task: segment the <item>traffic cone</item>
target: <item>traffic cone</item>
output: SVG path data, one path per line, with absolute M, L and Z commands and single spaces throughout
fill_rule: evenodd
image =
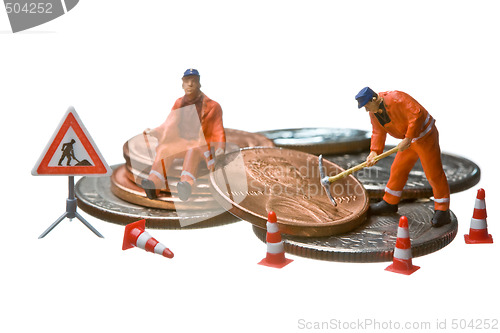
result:
M 409 275 L 413 273 L 421 267 L 412 264 L 412 260 L 411 243 L 409 235 L 408 226 L 408 220 L 406 216 L 401 216 L 397 233 L 397 238 L 393 258 L 393 263 L 384 270 L 402 274 Z
M 125 229 L 122 250 L 126 250 L 134 247 L 138 247 L 148 252 L 156 253 L 168 258 L 173 258 L 174 254 L 167 248 L 165 246 L 149 235 L 149 233 L 145 231 L 145 219 L 129 224 L 125 227 Z
M 478 190 L 474 208 L 473 216 L 471 219 L 470 229 L 469 234 L 464 235 L 465 241 L 468 244 L 493 243 L 492 235 L 488 234 L 487 225 L 487 216 L 485 202 L 485 192 L 482 188 Z
M 281 234 L 278 227 L 276 215 L 273 211 L 268 213 L 268 221 L 266 225 L 267 229 L 266 241 L 267 243 L 267 254 L 265 258 L 261 260 L 258 264 L 276 268 L 282 268 L 294 260 L 285 258 L 284 246 L 281 238 Z

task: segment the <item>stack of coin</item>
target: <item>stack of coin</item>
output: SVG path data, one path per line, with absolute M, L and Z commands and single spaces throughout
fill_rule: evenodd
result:
M 277 213 L 280 229 L 284 235 L 286 252 L 318 259 L 342 261 L 373 261 L 390 260 L 392 243 L 387 247 L 387 236 L 397 228 L 397 217 L 369 217 L 367 213 L 370 198 L 376 200 L 382 196 L 389 177 L 394 155 L 333 184 L 330 192 L 337 202 L 337 207 L 329 200 L 320 182 L 317 155 L 323 154 L 326 175 L 332 176 L 363 162 L 369 153 L 369 133 L 360 130 L 319 128 L 315 129 L 293 129 L 252 133 L 226 129 L 227 141 L 236 144 L 234 151 L 227 154 L 218 161 L 215 172 L 209 173 L 205 165 L 201 164 L 191 198 L 185 202 L 178 200 L 176 186 L 182 170 L 182 160 L 174 161 L 168 173 L 168 183 L 158 200 L 149 200 L 139 185 L 148 175 L 154 158 L 157 141 L 151 137 L 146 140 L 143 134 L 137 135 L 126 143 L 123 148 L 126 164 L 114 167 L 114 175 L 105 179 L 84 177 L 77 185 L 76 192 L 81 207 L 89 213 L 114 222 L 122 223 L 138 218 L 146 218 L 151 228 L 194 227 L 213 226 L 235 221 L 227 212 L 254 225 L 254 231 L 261 239 L 265 239 L 265 223 L 268 210 L 273 210 Z M 457 231 L 457 218 L 452 214 L 452 223 L 436 231 L 430 227 L 429 220 L 434 208 L 429 199 L 433 192 L 418 161 L 411 173 L 403 194 L 404 199 L 421 200 L 414 202 L 401 202 L 400 213 L 410 216 L 419 233 L 425 232 L 427 238 L 420 248 L 417 241 L 415 250 L 421 255 L 437 250 L 452 241 Z M 476 164 L 462 157 L 442 153 L 443 167 L 448 179 L 452 193 L 472 187 L 480 180 L 480 170 Z M 356 251 L 342 245 L 350 240 Z M 375 250 L 371 249 L 375 243 L 381 245 Z
M 139 134 L 126 142 L 122 148 L 126 163 L 112 167 L 114 171 L 112 177 L 84 177 L 75 185 L 75 193 L 78 199 L 78 204 L 80 208 L 90 214 L 107 221 L 120 224 L 125 224 L 145 218 L 147 228 L 171 229 L 186 228 L 200 228 L 216 226 L 234 222 L 239 220 L 222 208 L 212 197 L 209 188 L 208 171 L 205 165 L 200 165 L 198 178 L 195 184 L 191 198 L 185 202 L 181 201 L 177 195 L 176 185 L 182 170 L 182 160 L 175 160 L 168 172 L 168 182 L 166 190 L 162 192 L 157 200 L 148 199 L 143 189 L 138 185 L 149 173 L 154 159 L 157 141 L 154 137 Z M 238 150 L 244 147 L 265 146 L 274 147 L 273 142 L 262 135 L 233 129 L 226 129 L 227 150 Z
M 147 178 L 154 160 L 158 143 L 155 137 L 139 134 L 127 141 L 123 147 L 123 153 L 126 163 L 116 168 L 111 178 L 112 192 L 118 197 L 126 201 L 143 206 L 162 209 L 186 209 L 191 210 L 214 209 L 221 208 L 211 195 L 209 183 L 209 173 L 205 162 L 200 163 L 197 178 L 192 190 L 192 194 L 189 200 L 185 202 L 181 201 L 178 197 L 176 184 L 180 181 L 183 159 L 175 159 L 167 173 L 167 184 L 156 201 L 148 199 L 143 189 L 137 184 L 141 184 L 142 180 Z M 231 129 L 226 129 L 226 150 L 238 150 L 245 147 L 265 146 L 274 147 L 273 142 L 262 135 Z

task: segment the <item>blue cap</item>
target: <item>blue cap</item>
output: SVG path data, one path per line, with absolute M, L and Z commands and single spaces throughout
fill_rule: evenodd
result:
M 361 108 L 367 104 L 372 98 L 376 93 L 370 88 L 368 87 L 364 87 L 355 97 L 355 98 L 358 102 L 358 108 Z
M 187 69 L 184 73 L 183 77 L 195 75 L 198 76 L 200 76 L 199 72 L 198 71 L 198 70 L 190 68 L 191 69 Z

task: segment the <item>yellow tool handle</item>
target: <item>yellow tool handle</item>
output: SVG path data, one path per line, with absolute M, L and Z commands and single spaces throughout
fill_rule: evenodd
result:
M 328 182 L 332 183 L 345 177 L 349 176 L 349 175 L 366 167 L 366 161 L 362 163 L 342 172 L 334 176 L 328 178 Z M 398 147 L 397 146 L 375 157 L 374 160 L 376 162 L 398 151 Z

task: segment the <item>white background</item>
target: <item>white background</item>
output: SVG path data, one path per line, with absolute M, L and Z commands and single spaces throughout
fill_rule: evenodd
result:
M 2 160 L 0 267 L 0 332 L 207 332 L 301 332 L 299 322 L 364 320 L 426 322 L 446 321 L 450 332 L 453 319 L 498 319 L 500 222 L 497 164 L 499 74 L 499 6 L 497 1 L 168 1 L 82 0 L 71 12 L 51 22 L 22 33 L 12 34 L 5 11 L 0 9 L 0 93 Z M 64 212 L 68 177 L 33 177 L 29 173 L 69 105 L 73 104 L 109 165 L 123 163 L 122 143 L 147 127 L 157 126 L 165 119 L 176 97 L 182 96 L 181 73 L 189 67 L 200 69 L 203 92 L 223 105 L 225 127 L 251 131 L 295 127 L 347 127 L 371 130 L 368 116 L 356 106 L 355 94 L 366 85 L 377 91 L 398 90 L 408 92 L 426 107 L 437 121 L 443 151 L 468 157 L 481 167 L 482 181 L 471 190 L 452 195 L 451 207 L 460 220 L 457 239 L 441 251 L 413 260 L 422 268 L 410 277 L 383 271 L 388 263 L 358 264 L 317 261 L 288 255 L 296 261 L 280 271 L 255 264 L 265 256 L 266 248 L 253 234 L 249 222 L 202 230 L 150 230 L 151 234 L 177 255 L 171 260 L 136 249 L 121 251 L 123 228 L 81 212 L 106 238 L 99 239 L 77 221 L 64 221 L 42 241 L 36 237 Z M 463 234 L 468 233 L 477 188 L 485 187 L 489 229 L 497 243 L 490 245 L 464 245 Z

